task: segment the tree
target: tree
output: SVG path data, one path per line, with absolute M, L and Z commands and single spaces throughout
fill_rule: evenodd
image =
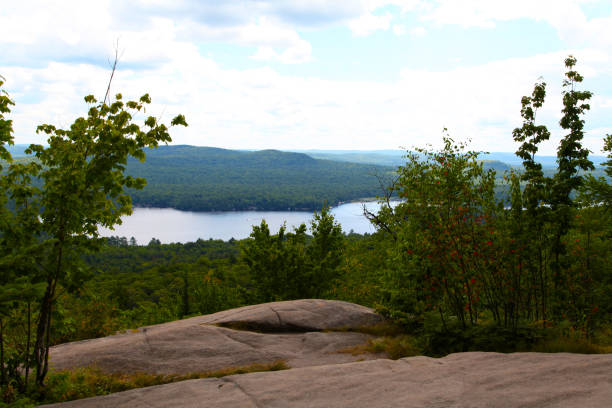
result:
M 29 205 L 29 198 L 37 189 L 31 185 L 31 177 L 39 168 L 37 163 L 12 164 L 12 158 L 4 144 L 13 145 L 13 136 L 12 121 L 3 115 L 10 113 L 10 106 L 14 104 L 5 91 L 1 89 L 3 84 L 3 77 L 0 76 L 0 172 L 4 161 L 9 164 L 8 172 L 0 177 L 0 374 L 0 384 L 4 385 L 13 380 L 19 382 L 21 375 L 16 366 L 22 366 L 26 378 L 23 385 L 27 384 L 30 367 L 32 304 L 39 298 L 44 285 L 36 281 L 36 277 L 30 275 L 33 265 L 37 258 L 19 249 L 32 247 L 35 242 L 32 232 L 36 230 L 38 207 Z M 4 338 L 5 324 L 11 312 L 20 304 L 26 304 L 27 333 L 22 353 L 12 358 L 14 362 L 9 379 L 6 364 L 7 351 Z M 11 209 L 6 204 L 11 204 Z
M 471 151 L 464 152 L 466 146 L 444 135 L 444 148 L 438 151 L 417 148 L 416 152 L 408 152 L 406 164 L 398 169 L 398 178 L 392 187 L 403 201 L 394 208 L 387 204 L 378 215 L 370 218 L 379 230 L 394 237 L 395 260 L 400 264 L 395 272 L 409 282 L 403 283 L 404 293 L 396 293 L 388 299 L 389 314 L 419 320 L 425 312 L 434 311 L 452 316 L 465 328 L 477 322 L 480 309 L 484 307 L 491 310 L 495 319 L 499 321 L 504 314 L 499 310 L 507 306 L 500 300 L 500 282 L 504 264 L 493 261 L 497 257 L 501 239 L 496 232 L 500 208 L 494 196 L 495 174 L 493 170 L 485 171 L 481 162 L 477 161 L 478 153 Z M 393 283 L 397 279 L 387 279 Z
M 583 76 L 573 69 L 576 64 L 576 59 L 570 55 L 564 62 L 567 69 L 563 83 L 563 115 L 559 123 L 561 127 L 569 132 L 562 138 L 557 151 L 558 170 L 554 177 L 550 204 L 556 220 L 555 225 L 556 229 L 553 244 L 553 250 L 554 260 L 552 265 L 554 274 L 558 280 L 562 267 L 560 258 L 565 252 L 565 246 L 562 240 L 569 230 L 575 206 L 572 196 L 583 184 L 583 178 L 579 170 L 587 171 L 594 169 L 592 162 L 588 158 L 589 150 L 582 147 L 584 120 L 582 116 L 591 108 L 587 102 L 593 94 L 589 91 L 580 91 L 575 89 L 577 84 L 583 82 Z
M 13 145 L 13 135 L 12 122 L 10 119 L 6 119 L 4 115 L 10 112 L 10 106 L 14 105 L 14 102 L 9 97 L 7 92 L 2 89 L 4 82 L 4 77 L 0 76 L 0 160 L 10 162 L 11 160 L 11 156 L 5 146 L 5 144 Z M 0 170 L 2 170 L 2 164 L 0 161 Z
M 421 149 L 407 155 L 407 164 L 398 169 L 398 178 L 390 189 L 397 192 L 402 202 L 393 208 L 386 199 L 382 199 L 383 208 L 379 214 L 368 214 L 380 233 L 390 237 L 392 273 L 383 277 L 383 303 L 390 315 L 412 323 L 420 318 L 432 317 L 431 311 L 438 311 L 445 332 L 449 322 L 459 322 L 464 334 L 483 316 L 517 335 L 519 326 L 527 322 L 539 322 L 546 328 L 554 324 L 567 325 L 589 337 L 603 320 L 601 316 L 608 310 L 604 288 L 609 287 L 609 243 L 610 231 L 608 218 L 602 215 L 609 204 L 609 185 L 605 179 L 589 177 L 586 184 L 581 172 L 592 169 L 587 150 L 581 146 L 584 122 L 582 116 L 589 108 L 590 92 L 575 90 L 582 77 L 574 69 L 576 61 L 571 55 L 564 61 L 567 68 L 564 83 L 562 128 L 568 131 L 558 147 L 558 170 L 553 179 L 545 177 L 541 166 L 535 159 L 539 144 L 550 137 L 547 127 L 536 124 L 536 111 L 542 107 L 546 94 L 545 82 L 537 82 L 532 94 L 521 99 L 523 125 L 513 131 L 514 140 L 521 143 L 516 155 L 523 159 L 524 172 L 508 174 L 511 208 L 494 197 L 494 174 L 484 171 L 476 152 L 463 152 L 464 148 L 445 136 L 443 149 L 437 152 Z M 587 208 L 580 208 L 573 195 L 582 190 Z M 605 138 L 606 151 L 612 151 L 612 135 Z M 605 171 L 612 176 L 610 160 Z
M 304 224 L 295 229 L 293 233 L 286 233 L 286 226 L 282 225 L 277 234 L 271 235 L 267 222 L 263 219 L 259 226 L 254 225 L 250 238 L 242 245 L 242 257 L 250 269 L 253 281 L 261 301 L 274 301 L 298 298 L 298 289 L 303 278 L 303 269 L 305 265 L 304 248 L 306 228 Z
M 523 160 L 523 171 L 519 180 L 526 182 L 522 195 L 519 186 L 512 198 L 513 212 L 512 223 L 515 228 L 514 240 L 521 243 L 520 250 L 521 258 L 518 263 L 529 272 L 529 279 L 531 283 L 528 287 L 527 295 L 529 303 L 534 303 L 536 318 L 540 317 L 544 323 L 547 319 L 547 283 L 548 279 L 547 268 L 545 261 L 548 242 L 546 227 L 550 212 L 550 208 L 545 205 L 550 197 L 551 180 L 544 176 L 541 163 L 536 162 L 535 157 L 540 143 L 550 138 L 550 133 L 544 125 L 535 125 L 537 110 L 542 107 L 546 94 L 546 83 L 540 82 L 535 84 L 531 97 L 525 95 L 521 101 L 521 115 L 524 121 L 522 127 L 514 129 L 513 133 L 514 141 L 523 142 L 515 154 Z
M 334 279 L 338 277 L 344 243 L 344 238 L 340 227 L 327 207 L 323 207 L 321 213 L 316 213 L 311 223 L 311 230 L 313 237 L 310 241 L 306 233 L 307 229 L 304 223 L 287 234 L 285 225 L 280 227 L 278 234 L 271 235 L 267 224 L 264 219 L 259 226 L 254 226 L 250 238 L 242 245 L 242 256 L 250 270 L 261 301 L 268 301 L 305 298 L 321 297 L 330 289 Z
M 514 141 L 523 142 L 515 154 L 523 160 L 523 165 L 524 171 L 521 176 L 521 180 L 527 182 L 525 189 L 525 202 L 527 210 L 534 215 L 541 207 L 541 205 L 546 198 L 547 181 L 544 177 L 541 164 L 535 161 L 535 156 L 538 150 L 538 144 L 550 138 L 550 133 L 545 125 L 536 125 L 535 122 L 537 110 L 542 107 L 546 94 L 546 83 L 540 82 L 535 85 L 534 90 L 531 97 L 525 95 L 521 101 L 521 112 L 524 122 L 522 127 L 514 129 L 513 133 Z
M 606 211 L 610 211 L 612 208 L 612 185 L 603 177 L 596 177 L 589 175 L 587 179 L 585 187 L 582 192 L 582 199 L 586 205 L 602 205 Z M 604 139 L 604 146 L 603 150 L 607 153 L 608 160 L 602 164 L 608 180 L 612 180 L 612 134 L 607 134 Z
M 315 213 L 311 224 L 311 232 L 313 239 L 307 249 L 308 256 L 312 266 L 312 273 L 310 288 L 309 286 L 310 297 L 321 297 L 330 289 L 333 283 L 339 276 L 340 266 L 343 258 L 344 244 L 344 236 L 340 224 L 337 223 L 327 206 L 323 206 L 321 212 Z
M 26 152 L 35 156 L 35 162 L 12 164 L 4 178 L 9 195 L 17 205 L 13 222 L 2 226 L 2 235 L 11 236 L 24 229 L 16 227 L 15 221 L 21 216 L 30 225 L 28 242 L 36 245 L 18 245 L 18 254 L 37 254 L 34 263 L 28 265 L 30 277 L 44 284 L 44 294 L 40 300 L 34 354 L 36 369 L 36 382 L 42 386 L 47 373 L 53 310 L 59 287 L 71 290 L 79 287 L 85 277 L 80 256 L 82 252 L 99 248 L 98 227 L 110 228 L 121 222 L 120 217 L 131 213 L 131 199 L 124 189 L 129 188 L 141 189 L 145 184 L 144 179 L 127 176 L 123 173 L 129 156 L 145 161 L 144 149 L 157 147 L 159 143 L 171 141 L 167 126 L 150 116 L 145 120 L 143 129 L 133 121 L 133 113 L 144 112 L 151 99 L 147 93 L 137 101 L 123 102 L 121 94 L 117 94 L 114 102 L 99 102 L 91 95 L 84 98 L 90 106 L 87 117 L 78 117 L 67 130 L 46 124 L 39 126 L 36 133 L 48 135 L 48 147 L 32 144 Z M 6 135 L 9 125 L 2 117 L 2 141 L 11 141 Z M 186 125 L 185 118 L 180 114 L 171 121 L 171 125 Z M 40 180 L 41 188 L 31 187 L 30 180 L 35 177 Z M 9 103 L 3 98 L 1 104 L 4 113 Z

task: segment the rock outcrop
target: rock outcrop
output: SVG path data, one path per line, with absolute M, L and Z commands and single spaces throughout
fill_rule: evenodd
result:
M 356 356 L 336 351 L 367 342 L 368 336 L 362 333 L 346 331 L 328 331 L 369 326 L 382 321 L 381 317 L 368 308 L 346 302 L 310 299 L 255 305 L 158 325 L 141 328 L 132 332 L 102 338 L 64 344 L 52 348 L 50 354 L 51 368 L 58 370 L 94 365 L 103 371 L 120 373 L 141 372 L 168 374 L 182 374 L 209 371 L 258 363 L 267 363 L 283 360 L 291 367 L 339 363 L 376 358 L 374 354 Z
M 414 357 L 393 361 L 371 354 L 355 356 L 337 351 L 367 342 L 368 335 L 347 329 L 374 325 L 384 320 L 370 309 L 345 302 L 317 300 L 298 300 L 251 306 L 139 329 L 129 333 L 57 346 L 51 349 L 51 365 L 57 370 L 94 364 L 106 372 L 142 372 L 172 374 L 186 374 L 284 360 L 292 369 L 187 381 L 127 391 L 110 395 L 52 405 L 56 407 L 128 407 L 132 408 L 147 407 L 390 407 L 612 407 L 612 355 L 595 355 L 523 353 L 507 354 L 473 352 L 454 354 L 442 358 Z
M 110 395 L 54 405 L 58 407 L 96 408 L 101 407 L 250 407 L 254 408 L 273 407 L 366 407 L 370 408 L 385 407 L 538 407 L 589 407 L 606 408 L 612 406 L 612 355 L 595 355 L 523 353 L 507 354 L 473 352 L 448 355 L 444 358 L 412 357 L 395 361 L 381 360 L 300 368 L 283 371 L 254 373 L 214 379 L 194 380 L 128 391 Z

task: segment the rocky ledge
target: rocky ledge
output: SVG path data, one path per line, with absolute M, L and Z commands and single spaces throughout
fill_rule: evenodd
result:
M 190 380 L 53 405 L 57 407 L 255 407 L 539 407 L 612 407 L 612 355 L 596 355 L 524 353 L 505 354 L 476 352 L 452 354 L 443 358 L 413 357 L 393 361 L 374 355 L 353 356 L 337 350 L 366 342 L 368 336 L 358 332 L 341 330 L 373 325 L 383 320 L 371 310 L 345 302 L 314 300 L 298 300 L 257 305 L 140 329 L 136 332 L 57 346 L 52 349 L 51 361 L 55 370 L 94 364 L 99 368 L 109 372 L 190 373 L 279 360 L 285 360 L 292 370 L 263 372 L 208 379 Z
M 53 370 L 60 370 L 93 365 L 102 370 L 111 373 L 124 373 L 143 372 L 159 374 L 183 374 L 216 370 L 259 363 L 267 363 L 282 360 L 291 367 L 350 362 L 360 359 L 380 358 L 380 355 L 364 355 L 356 356 L 336 351 L 366 342 L 369 335 L 349 330 L 377 324 L 384 319 L 368 308 L 347 302 L 310 299 L 260 304 L 143 328 L 126 333 L 107 337 L 64 344 L 51 348 L 50 359 Z

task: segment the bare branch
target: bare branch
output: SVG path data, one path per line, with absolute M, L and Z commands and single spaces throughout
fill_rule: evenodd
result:
M 363 204 L 363 213 L 366 218 L 377 227 L 384 230 L 392 236 L 394 240 L 397 240 L 397 236 L 396 234 L 387 223 L 382 220 L 378 215 L 368 210 L 365 204 Z
M 108 103 L 110 103 L 109 97 L 112 81 L 120 58 L 119 51 L 119 41 L 118 38 L 115 44 L 115 53 L 114 60 L 112 64 L 112 68 L 110 77 L 108 83 L 106 92 L 103 100 L 103 104 L 106 104 L 108 99 Z M 109 64 L 110 66 L 110 62 L 109 60 Z
M 377 178 L 380 187 L 383 193 L 383 197 L 379 197 L 379 202 L 382 206 L 386 206 L 392 217 L 394 217 L 394 210 L 391 204 L 391 201 L 393 194 L 396 190 L 397 181 L 399 176 L 397 176 L 389 181 L 384 176 L 377 173 L 372 174 Z M 367 209 L 366 205 L 363 203 L 363 214 L 370 222 L 380 229 L 382 229 L 388 233 L 396 240 L 397 236 L 395 232 L 388 223 L 383 220 L 376 214 Z

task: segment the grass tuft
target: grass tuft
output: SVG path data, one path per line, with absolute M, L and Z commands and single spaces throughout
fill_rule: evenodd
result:
M 385 321 L 372 325 L 363 326 L 355 327 L 350 327 L 324 330 L 324 332 L 354 332 L 367 334 L 372 335 L 377 337 L 381 337 L 385 336 L 390 337 L 397 336 L 406 333 L 404 329 L 390 320 L 385 320 Z
M 581 338 L 559 337 L 557 338 L 547 339 L 533 346 L 530 351 L 546 353 L 559 353 L 563 352 L 567 353 L 586 354 L 603 354 L 612 352 L 612 347 L 608 346 L 601 346 L 590 342 Z
M 44 392 L 41 396 L 45 403 L 61 402 L 109 394 L 137 388 L 159 385 L 192 379 L 217 378 L 232 375 L 256 372 L 273 371 L 288 369 L 290 367 L 283 361 L 276 361 L 271 363 L 258 363 L 246 366 L 225 368 L 221 370 L 184 374 L 152 374 L 146 373 L 112 374 L 106 373 L 95 367 L 90 367 L 54 372 L 50 372 Z
M 340 353 L 348 353 L 356 356 L 357 355 L 371 353 L 385 353 L 391 359 L 396 360 L 400 358 L 422 355 L 421 351 L 416 345 L 416 341 L 414 337 L 406 335 L 398 335 L 396 336 L 384 336 L 369 340 L 364 344 L 359 345 L 339 350 Z

